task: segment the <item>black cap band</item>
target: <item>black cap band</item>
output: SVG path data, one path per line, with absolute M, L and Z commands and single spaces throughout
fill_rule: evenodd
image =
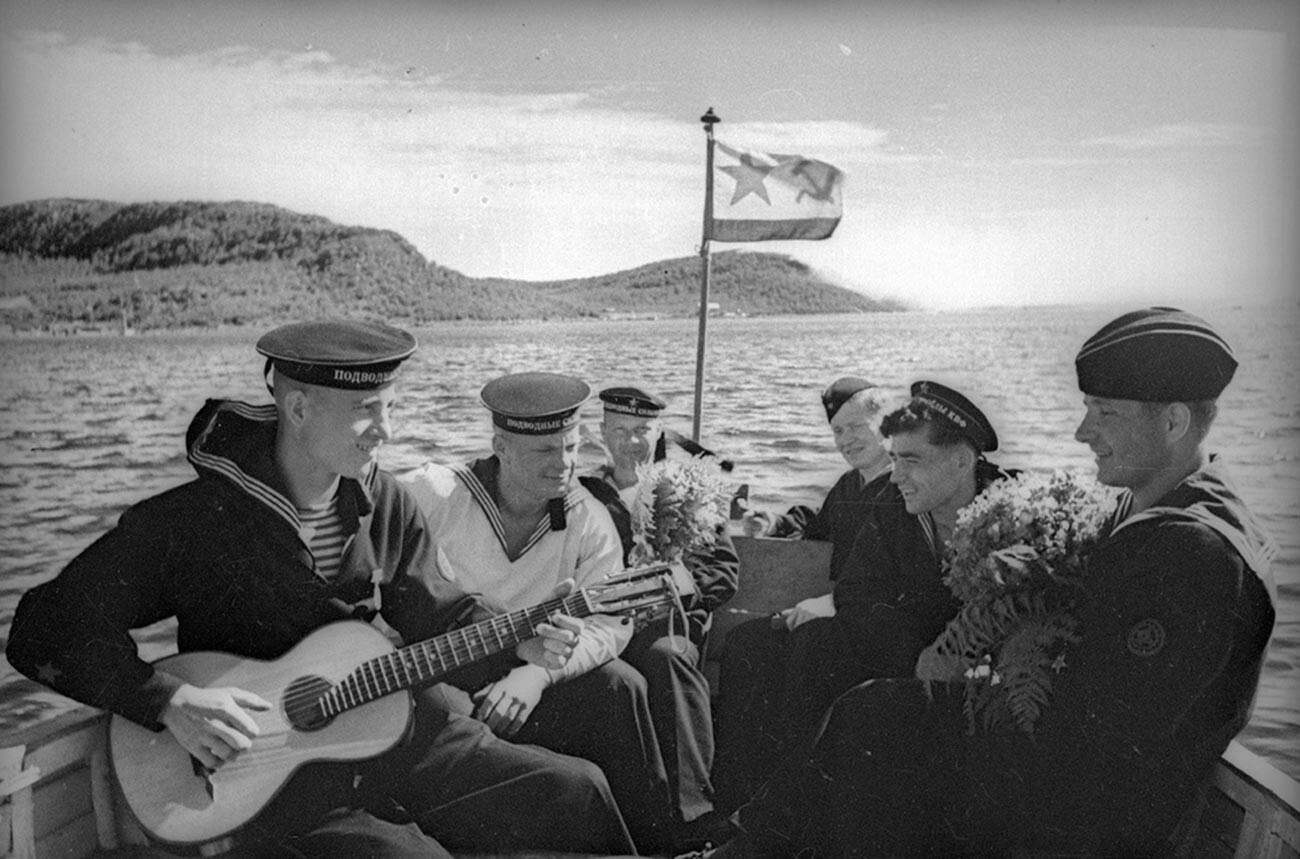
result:
M 389 384 L 397 377 L 400 365 L 416 350 L 416 339 L 408 332 L 378 323 L 343 320 L 327 320 L 289 324 L 272 330 L 259 339 L 256 350 L 267 357 L 266 373 L 274 368 L 276 374 L 307 384 L 349 390 L 370 390 Z
M 590 395 L 590 387 L 580 379 L 562 374 L 539 372 L 526 372 L 499 377 L 486 384 L 480 394 L 481 401 L 492 413 L 494 425 L 509 432 L 528 435 L 546 435 L 566 431 L 577 424 L 580 418 L 579 409 Z

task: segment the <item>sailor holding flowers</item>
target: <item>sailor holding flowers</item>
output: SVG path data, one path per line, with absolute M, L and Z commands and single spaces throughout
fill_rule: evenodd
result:
M 1071 628 L 1052 642 L 1052 689 L 1027 730 L 1017 719 L 970 720 L 971 684 L 994 690 L 992 665 L 952 680 L 902 679 L 865 682 L 836 700 L 812 745 L 787 758 L 764 794 L 738 812 L 743 832 L 715 856 L 1008 856 L 1135 857 L 1168 849 L 1173 832 L 1228 743 L 1247 723 L 1275 613 L 1270 563 L 1276 547 L 1234 489 L 1223 462 L 1205 449 L 1220 394 L 1234 376 L 1238 361 L 1220 334 L 1197 315 L 1156 306 L 1120 316 L 1086 340 L 1074 362 L 1086 412 L 1074 435 L 1095 454 L 1099 482 L 1121 490 L 1117 505 L 1092 546 L 1067 609 Z M 1008 642 L 994 640 L 987 654 L 999 661 Z
M 726 528 L 729 492 L 721 478 L 722 466 L 702 455 L 686 460 L 661 458 L 663 431 L 661 416 L 667 404 L 659 397 L 637 386 L 614 386 L 601 391 L 602 412 L 601 435 L 609 460 L 594 473 L 580 478 L 581 484 L 606 506 L 622 538 L 625 561 L 631 564 L 667 561 L 685 564 L 696 590 L 683 604 L 684 614 L 654 620 L 634 634 L 620 657 L 645 676 L 649 703 L 672 791 L 673 848 L 686 849 L 709 840 L 714 791 L 710 777 L 714 751 L 710 689 L 701 667 L 702 651 L 713 613 L 737 592 L 740 563 Z

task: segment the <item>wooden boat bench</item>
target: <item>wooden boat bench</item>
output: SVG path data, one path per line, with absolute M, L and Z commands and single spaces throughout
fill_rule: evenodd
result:
M 116 795 L 107 754 L 107 716 L 89 707 L 77 707 L 63 714 L 0 736 L 0 855 L 26 859 L 147 859 L 160 859 L 170 854 L 148 848 L 145 837 Z M 1300 784 L 1234 740 L 1203 790 L 1202 799 L 1188 814 L 1168 855 L 1182 859 L 1282 859 L 1300 857 Z M 706 650 L 706 672 L 716 677 L 716 656 L 729 629 L 742 621 L 770 613 L 827 590 L 828 544 L 737 537 L 735 541 L 741 561 L 740 588 L 728 610 L 717 613 Z M 549 859 L 563 859 L 557 854 L 544 854 Z

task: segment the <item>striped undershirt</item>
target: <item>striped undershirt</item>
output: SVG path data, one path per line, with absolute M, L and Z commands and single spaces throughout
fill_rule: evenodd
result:
M 301 523 L 300 536 L 315 558 L 317 575 L 329 580 L 339 573 L 343 548 L 346 543 L 342 520 L 339 515 L 336 495 L 331 495 L 330 500 L 322 505 L 297 509 Z

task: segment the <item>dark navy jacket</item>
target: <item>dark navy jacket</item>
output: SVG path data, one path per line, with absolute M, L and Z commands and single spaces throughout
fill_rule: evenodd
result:
M 838 632 L 837 639 L 847 658 L 861 668 L 863 677 L 911 677 L 921 651 L 936 639 L 959 609 L 959 603 L 943 582 L 942 551 L 927 514 L 915 515 L 906 511 L 903 497 L 886 472 L 873 480 L 866 489 L 873 499 L 866 507 L 866 515 L 834 589 L 835 615 L 831 620 Z M 977 493 L 998 480 L 1015 474 L 982 459 L 976 466 Z
M 298 535 L 295 508 L 281 491 L 273 458 L 276 421 L 275 407 L 209 400 L 186 433 L 189 458 L 199 474 L 195 480 L 134 505 L 121 516 L 119 523 L 71 562 L 55 579 L 32 589 L 21 600 L 12 623 L 6 655 L 17 670 L 78 701 L 106 709 L 151 727 L 176 686 L 139 658 L 131 631 L 174 616 L 179 651 L 217 650 L 257 659 L 276 659 L 312 631 L 328 622 L 373 613 L 377 583 L 382 618 L 409 642 L 441 633 L 476 611 L 477 603 L 434 575 L 442 590 L 432 594 L 414 573 L 432 561 L 433 548 L 415 502 L 390 475 L 373 468 L 362 481 L 341 479 L 338 498 L 348 537 L 339 574 L 328 583 L 315 573 L 313 557 Z
M 832 547 L 829 574 L 831 581 L 837 581 L 851 553 L 856 538 L 880 494 L 887 491 L 890 486 L 887 472 L 868 480 L 856 469 L 850 469 L 840 476 L 818 509 L 803 505 L 792 506 L 786 513 L 775 518 L 769 531 L 771 537 L 831 541 Z

